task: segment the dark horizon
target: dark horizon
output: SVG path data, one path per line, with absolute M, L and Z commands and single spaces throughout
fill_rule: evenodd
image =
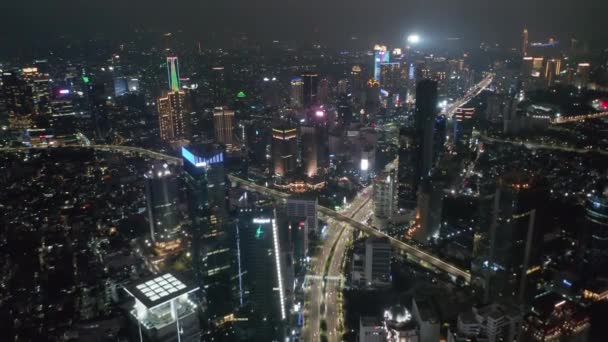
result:
M 164 31 L 183 31 L 203 39 L 215 36 L 217 40 L 228 39 L 234 32 L 242 32 L 259 41 L 278 39 L 282 40 L 317 41 L 339 47 L 345 39 L 356 36 L 363 40 L 380 41 L 396 45 L 408 32 L 418 32 L 436 39 L 446 37 L 459 37 L 472 42 L 484 41 L 501 43 L 509 47 L 517 47 L 522 29 L 528 27 L 531 40 L 545 40 L 552 36 L 565 41 L 574 37 L 595 47 L 608 38 L 608 32 L 600 28 L 603 16 L 608 10 L 608 1 L 590 0 L 583 7 L 576 0 L 565 0 L 556 5 L 554 1 L 540 0 L 533 3 L 528 1 L 490 2 L 482 0 L 467 0 L 460 3 L 446 0 L 407 1 L 380 0 L 370 4 L 361 0 L 335 0 L 328 2 L 317 0 L 302 3 L 291 1 L 266 0 L 262 3 L 237 0 L 230 3 L 207 3 L 191 0 L 183 0 L 170 3 L 158 0 L 108 1 L 91 0 L 86 2 L 67 0 L 60 3 L 37 0 L 10 2 L 0 5 L 0 11 L 12 14 L 0 22 L 0 43 L 24 47 L 61 35 L 72 35 L 82 37 L 101 35 L 113 38 L 119 38 L 137 29 Z

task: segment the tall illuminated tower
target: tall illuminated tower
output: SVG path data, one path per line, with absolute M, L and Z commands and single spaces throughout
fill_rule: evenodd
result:
M 155 165 L 144 175 L 146 179 L 146 193 L 148 217 L 151 237 L 157 247 L 170 249 L 179 246 L 181 228 L 177 205 L 178 192 L 177 194 L 177 179 L 172 173 L 167 164 L 162 165 Z
M 284 176 L 294 172 L 296 167 L 297 147 L 297 128 L 285 125 L 281 125 L 272 129 L 272 142 L 271 146 L 272 154 L 272 161 L 274 173 L 279 176 Z
M 227 219 L 227 197 L 226 178 L 224 164 L 224 152 L 222 146 L 211 144 L 206 145 L 182 147 L 182 154 L 184 169 L 183 177 L 187 192 L 189 214 L 192 221 L 190 228 L 192 238 L 191 247 L 192 263 L 195 279 L 201 287 L 207 306 L 204 316 L 215 322 L 232 313 L 236 304 L 233 288 L 234 271 L 233 264 L 236 249 L 232 225 Z
M 304 98 L 304 89 L 303 87 L 304 83 L 301 77 L 296 77 L 291 80 L 290 85 L 290 104 L 292 108 L 300 108 L 303 106 Z
M 234 120 L 235 114 L 233 110 L 228 109 L 228 107 L 215 107 L 213 114 L 214 131 L 215 133 L 216 141 L 224 145 L 229 149 L 234 145 L 234 137 L 233 133 L 234 125 Z
M 179 80 L 179 65 L 177 56 L 168 56 L 167 59 L 168 84 L 170 89 L 173 91 L 179 91 L 180 87 Z
M 318 90 L 319 86 L 319 78 L 318 74 L 312 73 L 305 73 L 301 75 L 303 82 L 303 103 L 304 107 L 309 107 L 317 103 Z
M 168 93 L 165 97 L 158 98 L 159 125 L 161 140 L 170 141 L 188 138 L 189 124 L 189 113 L 187 109 L 186 94 L 184 91 L 176 91 Z

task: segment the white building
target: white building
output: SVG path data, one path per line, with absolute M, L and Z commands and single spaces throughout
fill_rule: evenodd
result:
M 182 342 L 200 340 L 200 331 L 197 313 L 197 306 L 190 298 L 190 294 L 198 290 L 198 287 L 189 286 L 169 272 L 148 279 L 140 280 L 124 287 L 125 291 L 136 300 L 129 316 L 137 327 L 133 335 L 140 341 L 178 341 Z
M 374 216 L 381 221 L 389 221 L 394 219 L 394 217 L 397 213 L 397 178 L 394 171 L 380 173 L 373 183 Z
M 462 342 L 471 340 L 493 342 L 502 341 L 509 342 L 516 341 L 519 339 L 523 318 L 521 311 L 515 307 L 509 307 L 498 304 L 493 304 L 479 308 L 473 307 L 470 311 L 464 312 L 458 315 L 457 330 L 448 332 L 448 342 Z

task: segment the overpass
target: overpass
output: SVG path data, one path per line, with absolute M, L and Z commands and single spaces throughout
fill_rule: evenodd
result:
M 455 277 L 461 277 L 469 284 L 471 280 L 470 273 L 446 262 L 428 253 L 423 251 L 416 247 L 394 238 L 378 230 L 355 220 L 328 208 L 318 205 L 317 208 L 318 212 L 324 216 L 349 225 L 354 228 L 374 236 L 388 238 L 393 247 L 429 265 Z M 229 181 L 239 184 L 248 190 L 258 192 L 276 199 L 283 200 L 287 199 L 290 195 L 286 193 L 255 184 L 251 182 L 232 175 L 228 175 Z
M 165 160 L 167 163 L 177 165 L 182 165 L 183 162 L 181 158 L 176 157 L 138 147 L 134 147 L 115 145 L 64 145 L 66 146 L 48 147 L 12 147 L 0 148 L 0 152 L 22 152 L 32 150 L 50 150 L 59 148 L 66 149 L 91 149 L 99 151 L 103 151 L 119 153 L 130 155 L 135 155 L 146 156 L 150 158 Z
M 464 97 L 461 98 L 451 104 L 445 109 L 444 113 L 449 117 L 453 116 L 456 110 L 466 104 L 472 99 L 477 96 L 491 84 L 493 80 L 494 74 L 489 73 L 485 78 L 470 89 L 467 92 Z
M 371 235 L 388 238 L 393 247 L 404 252 L 409 255 L 419 259 L 420 261 L 440 270 L 455 277 L 462 277 L 468 284 L 471 280 L 470 273 L 446 262 L 405 242 L 396 239 L 376 229 L 361 223 L 335 211 L 322 206 L 317 206 L 318 211 L 325 217 L 329 217 L 349 225 L 354 228 Z M 136 147 L 121 146 L 113 145 L 87 145 L 85 146 L 38 147 L 0 148 L 0 152 L 21 152 L 31 150 L 40 150 L 58 148 L 90 149 L 94 150 L 146 156 L 152 158 L 165 160 L 169 164 L 182 165 L 182 159 L 180 158 Z M 286 200 L 290 194 L 263 186 L 254 183 L 232 175 L 228 175 L 229 181 L 239 184 L 245 188 L 255 192 L 261 193 L 279 200 Z
M 577 122 L 591 119 L 595 119 L 599 118 L 608 117 L 608 112 L 598 112 L 596 113 L 592 113 L 570 116 L 560 116 L 553 119 L 551 119 L 551 124 L 562 124 L 566 123 Z

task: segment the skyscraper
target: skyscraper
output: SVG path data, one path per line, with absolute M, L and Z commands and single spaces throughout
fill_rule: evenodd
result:
M 217 66 L 212 68 L 212 85 L 211 83 L 212 91 L 212 100 L 213 105 L 217 106 L 221 106 L 226 104 L 226 91 L 225 74 L 225 70 L 223 66 Z
M 49 74 L 41 72 L 37 67 L 22 68 L 22 75 L 27 85 L 31 90 L 34 107 L 34 114 L 46 114 L 50 113 L 50 86 L 49 88 L 50 78 Z
M 167 164 L 156 164 L 144 175 L 146 179 L 146 194 L 148 218 L 151 238 L 157 247 L 161 249 L 173 249 L 180 245 L 181 237 L 181 227 L 178 208 L 177 180 Z
M 296 77 L 291 80 L 290 85 L 290 104 L 292 108 L 302 108 L 304 101 L 304 85 L 303 81 L 301 77 Z
M 308 112 L 306 123 L 300 126 L 301 158 L 304 169 L 304 173 L 309 177 L 325 174 L 325 172 L 329 166 L 328 135 L 328 124 L 327 111 L 318 108 Z
M 458 108 L 454 114 L 453 127 L 453 142 L 458 146 L 468 146 L 469 141 L 472 137 L 473 125 L 473 120 L 475 113 L 475 108 Z
M 546 62 L 545 71 L 544 75 L 547 83 L 548 88 L 549 87 L 553 85 L 557 77 L 559 77 L 561 69 L 561 59 L 548 59 Z
M 367 286 L 389 286 L 391 281 L 390 279 L 391 249 L 390 240 L 386 237 L 369 237 L 365 243 L 365 265 L 364 267 L 365 279 Z
M 381 64 L 390 62 L 390 52 L 388 51 L 386 46 L 380 45 L 375 45 L 374 48 L 374 66 L 373 64 L 374 70 L 374 79 L 380 81 L 381 75 Z
M 168 82 L 168 86 L 171 91 L 175 92 L 180 90 L 180 84 L 179 65 L 177 56 L 172 55 L 167 57 L 167 64 Z
M 227 221 L 226 205 L 226 181 L 224 167 L 224 154 L 220 146 L 210 144 L 205 146 L 182 147 L 182 156 L 184 163 L 184 176 L 188 197 L 189 215 L 192 221 L 191 231 L 192 239 L 192 260 L 196 281 L 201 287 L 206 305 L 205 317 L 215 322 L 232 313 L 236 306 L 234 274 L 236 273 L 233 268 L 237 247 L 233 232 L 235 228 L 233 224 Z
M 215 107 L 213 113 L 213 117 L 215 137 L 217 142 L 226 146 L 229 151 L 233 147 L 235 143 L 234 138 L 235 113 L 227 107 Z
M 3 93 L 9 112 L 16 116 L 33 114 L 34 108 L 31 90 L 21 76 L 18 70 L 6 71 L 2 73 L 2 85 Z
M 384 172 L 378 175 L 373 184 L 373 193 L 374 215 L 377 218 L 383 220 L 391 220 L 397 212 L 397 179 L 394 171 L 389 172 Z
M 437 81 L 423 80 L 417 84 L 416 95 L 415 124 L 417 138 L 422 140 L 417 144 L 417 157 L 415 162 L 417 168 L 416 175 L 419 180 L 428 176 L 433 165 L 433 133 L 435 121 L 438 111 Z
M 319 87 L 319 78 L 318 74 L 314 73 L 305 73 L 301 75 L 303 83 L 303 106 L 307 108 L 317 103 L 317 98 Z
M 380 67 L 381 87 L 387 91 L 391 94 L 397 94 L 405 83 L 407 73 L 403 73 L 403 71 L 401 67 L 401 63 L 397 62 L 395 63 L 383 63 Z
M 251 313 L 249 321 L 255 323 L 250 340 L 262 341 L 279 340 L 282 333 L 281 324 L 287 318 L 288 299 L 285 292 L 289 286 L 285 279 L 285 269 L 286 263 L 283 243 L 275 213 L 270 203 L 257 203 L 251 208 L 243 208 L 238 217 L 238 227 L 240 239 L 242 267 L 245 273 L 243 285 L 247 296 L 245 305 Z
M 297 149 L 297 129 L 285 124 L 281 124 L 274 128 L 273 127 L 272 136 L 272 141 L 271 146 L 273 171 L 275 175 L 281 176 L 285 176 L 294 172 L 296 167 Z
M 526 57 L 528 53 L 528 51 L 527 53 L 529 41 L 528 32 L 527 28 L 524 28 L 522 35 L 522 53 L 523 57 Z
M 486 242 L 479 254 L 483 256 L 474 262 L 473 272 L 479 275 L 483 280 L 485 291 L 485 300 L 489 301 L 501 297 L 507 297 L 523 299 L 528 282 L 527 278 L 531 270 L 539 265 L 541 247 L 540 243 L 541 233 L 536 222 L 537 212 L 543 209 L 544 188 L 539 184 L 537 179 L 523 172 L 514 171 L 503 175 L 499 178 L 493 198 L 493 207 L 491 212 L 481 212 L 482 216 L 490 216 L 490 219 L 479 218 L 485 222 L 490 222 L 489 230 L 479 232 L 487 237 L 481 239 Z
M 408 233 L 415 241 L 423 244 L 427 244 L 433 239 L 439 237 L 441 225 L 443 202 L 443 183 L 438 177 L 434 176 L 435 177 L 423 180 L 418 189 L 416 224 Z
M 413 127 L 403 126 L 399 132 L 399 140 L 398 163 L 397 172 L 398 170 L 398 205 L 399 209 L 414 209 L 416 206 L 416 194 L 418 187 L 419 181 L 416 175 L 417 168 L 415 166 L 417 145 L 418 141 L 416 135 L 416 131 Z
M 190 119 L 186 101 L 186 93 L 183 91 L 173 91 L 175 92 L 170 92 L 164 97 L 158 98 L 159 126 L 161 139 L 167 141 L 171 141 L 183 139 L 188 139 L 190 126 L 189 128 Z
M 318 90 L 318 99 L 317 99 L 319 104 L 326 104 L 329 98 L 329 81 L 327 78 L 323 78 L 319 81 Z

